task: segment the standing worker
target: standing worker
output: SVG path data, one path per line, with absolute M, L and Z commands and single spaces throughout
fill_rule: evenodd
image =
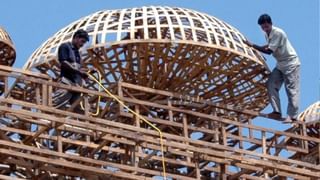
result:
M 86 73 L 81 67 L 81 58 L 79 50 L 85 43 L 89 41 L 89 36 L 87 32 L 79 28 L 74 34 L 71 42 L 67 42 L 60 45 L 58 51 L 58 59 L 60 63 L 61 71 L 60 73 L 61 83 L 69 85 L 82 86 L 82 81 L 89 77 Z M 60 89 L 54 94 L 53 101 L 54 107 L 59 108 L 63 106 L 68 103 L 72 104 L 79 98 L 81 93 L 67 90 L 68 89 Z
M 288 102 L 287 115 L 288 115 L 284 121 L 285 123 L 289 123 L 297 120 L 298 114 L 299 100 L 299 96 L 300 62 L 296 52 L 289 41 L 285 32 L 281 29 L 272 25 L 271 17 L 267 14 L 264 14 L 259 17 L 258 22 L 264 32 L 266 33 L 267 45 L 263 46 L 259 46 L 250 42 L 251 41 L 245 40 L 245 42 L 247 45 L 256 49 L 261 52 L 268 54 L 272 54 L 277 62 L 276 66 L 270 75 L 268 80 L 267 85 L 269 100 L 273 108 L 273 112 L 267 115 L 271 118 L 277 119 L 281 119 L 281 107 L 279 95 L 279 91 L 284 81 L 286 91 L 288 98 Z

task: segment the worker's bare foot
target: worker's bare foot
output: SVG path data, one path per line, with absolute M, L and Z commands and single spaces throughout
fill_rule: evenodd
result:
M 289 117 L 291 116 L 287 116 L 287 118 L 282 122 L 285 123 L 295 123 L 297 120 L 294 118 Z
M 272 119 L 281 120 L 282 119 L 281 114 L 281 113 L 274 111 L 271 113 L 267 114 L 267 117 Z

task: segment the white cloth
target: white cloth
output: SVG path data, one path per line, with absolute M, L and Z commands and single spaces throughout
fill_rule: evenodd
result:
M 268 48 L 272 50 L 273 51 L 273 55 L 277 61 L 277 65 L 276 66 L 279 70 L 284 71 L 293 67 L 300 65 L 300 63 L 299 59 L 295 50 L 288 39 L 286 33 L 281 29 L 277 27 L 273 26 L 272 25 L 272 29 L 269 35 L 269 37 L 266 33 L 266 37 L 268 44 Z

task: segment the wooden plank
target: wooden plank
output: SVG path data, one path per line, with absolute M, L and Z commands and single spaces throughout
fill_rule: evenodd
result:
M 50 108 L 53 104 L 52 100 L 53 94 L 53 87 L 50 85 L 48 85 L 48 96 L 47 97 L 48 101 L 48 105 Z M 52 80 L 48 80 L 51 82 L 52 82 Z
M 46 106 L 47 104 L 48 106 L 48 86 L 46 84 L 42 84 L 42 99 L 41 97 L 42 101 L 42 105 Z
M 36 94 L 35 92 L 36 98 L 36 104 L 40 105 L 41 101 L 40 87 L 40 85 L 37 85 L 36 88 L 36 92 L 35 90 Z
M 249 138 L 251 139 L 253 137 L 253 133 L 251 128 L 248 128 L 249 132 Z M 250 118 L 248 121 L 248 124 L 252 125 L 252 120 Z
M 261 133 L 262 138 L 261 136 L 262 142 L 262 152 L 264 155 L 267 154 L 267 150 L 266 146 L 267 148 L 266 141 L 266 133 L 267 132 L 263 131 Z
M 227 180 L 227 176 L 228 172 L 227 165 L 223 164 L 220 164 L 220 169 L 221 169 L 219 177 L 220 180 Z
M 139 143 L 135 143 L 134 150 L 134 163 L 133 163 L 135 167 L 139 167 L 139 164 L 143 164 L 142 160 L 146 160 L 153 156 L 154 155 L 150 155 L 150 157 L 146 157 L 140 161 L 139 157 L 135 155 L 137 154 L 136 153 L 140 154 L 142 153 L 142 149 L 140 145 L 139 147 Z M 135 117 L 135 121 L 136 127 L 140 128 L 140 117 L 136 116 Z M 140 106 L 136 105 L 135 106 L 135 111 L 139 116 L 140 114 Z M 155 152 L 157 151 L 152 151 Z
M 71 166 L 72 163 L 64 160 L 60 160 L 61 158 L 74 160 L 78 161 L 82 161 L 90 163 L 97 164 L 105 166 L 109 166 L 113 167 L 127 170 L 132 171 L 137 171 L 145 173 L 147 173 L 155 175 L 159 175 L 161 173 L 156 171 L 139 168 L 135 168 L 131 166 L 126 165 L 122 165 L 114 163 L 103 161 L 91 159 L 84 157 L 80 157 L 72 155 L 58 153 L 53 151 L 41 149 L 33 148 L 35 147 L 26 146 L 24 145 L 20 146 L 15 143 L 7 142 L 0 140 L 4 145 L 9 145 L 13 147 L 26 149 L 27 150 L 42 153 L 51 156 L 55 156 L 60 157 L 59 159 L 55 159 L 30 155 L 29 156 L 23 153 L 17 152 L 12 150 L 0 148 L 0 153 L 7 154 L 13 156 L 17 156 L 42 162 L 45 158 L 47 160 L 48 164 L 52 164 L 56 165 L 63 164 L 65 167 L 78 169 L 86 171 L 90 171 L 105 174 L 110 174 L 110 172 L 114 172 L 106 169 L 102 169 L 92 166 L 78 165 L 80 166 L 75 165 Z M 183 176 L 176 175 L 169 173 L 167 174 L 175 178 L 179 178 L 192 179 L 187 177 Z M 124 173 L 117 171 L 117 173 L 115 174 L 111 174 L 119 177 L 123 176 L 126 176 L 126 173 Z M 138 178 L 142 178 L 139 176 L 132 176 L 131 178 L 135 179 Z M 65 163 L 59 163 L 59 161 L 63 161 Z
M 84 103 L 85 111 L 84 109 L 85 113 L 85 116 L 90 116 L 90 111 L 89 113 L 90 107 L 90 105 L 88 101 L 88 97 L 84 97 Z M 88 135 L 86 135 L 86 140 L 89 144 L 90 142 L 90 136 Z M 86 121 L 86 123 L 89 123 L 89 121 Z
M 118 84 L 118 94 L 119 98 L 122 98 L 123 96 L 122 85 L 122 81 L 119 81 Z M 124 108 L 123 105 L 119 104 L 119 112 L 122 112 Z
M 6 97 L 9 91 L 9 87 L 8 80 L 9 77 L 4 77 L 4 96 Z
M 243 137 L 242 132 L 242 127 L 238 127 L 238 135 L 239 137 Z M 242 149 L 243 149 L 243 141 L 240 140 L 239 143 L 239 148 Z
M 304 136 L 308 136 L 307 131 L 306 124 L 301 124 L 300 126 L 302 130 L 302 133 L 300 133 Z M 304 145 L 301 147 L 307 151 L 309 151 L 308 141 L 302 141 L 302 145 Z
M 173 122 L 173 113 L 171 109 L 169 109 L 169 121 Z M 170 100 L 168 100 L 168 107 L 171 108 L 172 106 L 172 104 Z
M 110 170 L 97 168 L 89 166 L 87 166 L 79 164 L 66 161 L 62 161 L 61 163 L 61 160 L 48 158 L 42 157 L 37 156 L 18 152 L 10 150 L 8 150 L 0 148 L 0 153 L 12 156 L 16 156 L 45 163 L 56 165 L 58 166 L 62 164 L 66 167 L 80 170 L 85 171 L 90 171 L 95 172 L 100 174 L 104 174 L 111 175 L 124 178 L 131 179 L 140 179 L 143 177 L 136 176 L 131 174 L 131 175 L 125 173 L 119 172 L 115 173 Z M 148 178 L 146 179 L 150 179 L 152 178 Z
M 46 79 L 50 79 L 50 77 L 48 75 L 44 74 L 31 71 L 24 69 L 22 70 L 17 68 L 1 65 L 0 66 L 0 70 L 6 72 L 18 74 L 24 74 L 30 76 L 32 76 L 38 78 Z
M 11 176 L 1 175 L 0 173 L 0 179 L 5 180 L 23 180 L 23 178 L 20 178 Z
M 63 152 L 63 144 L 61 135 L 61 131 L 59 130 L 57 130 L 57 142 L 58 146 L 57 144 L 58 150 L 58 152 L 61 153 Z
M 194 163 L 196 164 L 196 179 L 199 180 L 201 179 L 200 169 L 199 165 L 199 161 L 198 161 Z

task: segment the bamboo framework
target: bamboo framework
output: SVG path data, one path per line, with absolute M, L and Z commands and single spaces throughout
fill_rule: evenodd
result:
M 76 179 L 80 177 L 87 179 L 158 179 L 163 177 L 162 156 L 158 133 L 140 119 L 142 116 L 162 131 L 165 149 L 164 156 L 167 178 L 188 180 L 235 179 L 283 179 L 289 178 L 314 180 L 320 178 L 319 156 L 320 152 L 319 126 L 320 122 L 319 116 L 314 116 L 312 121 L 307 120 L 310 113 L 319 112 L 319 103 L 315 104 L 300 115 L 303 120 L 284 131 L 252 125 L 254 117 L 267 118 L 265 114 L 259 112 L 268 104 L 265 85 L 269 71 L 261 55 L 243 43 L 244 36 L 232 26 L 212 16 L 188 9 L 154 6 L 147 7 L 101 11 L 85 17 L 67 26 L 46 41 L 32 54 L 22 70 L 0 65 L 0 76 L 3 86 L 3 92 L 0 98 L 0 178 L 9 179 L 13 177 L 24 179 Z M 90 42 L 80 51 L 86 67 L 95 67 L 103 76 L 102 84 L 106 87 L 139 116 L 131 114 L 127 109 L 105 93 L 98 91 L 98 85 L 90 80 L 84 88 L 70 86 L 58 83 L 59 65 L 56 57 L 58 45 L 70 40 L 74 32 L 81 28 L 87 30 L 90 36 Z M 82 97 L 77 101 L 60 109 L 52 108 L 52 96 L 57 89 L 65 89 L 82 93 Z M 98 109 L 99 113 L 92 115 Z
M 4 28 L 0 27 L 0 65 L 12 66 L 15 60 L 16 56 L 15 49 L 12 41 L 8 33 L 6 32 Z M 5 90 L 6 92 L 4 84 L 4 79 L 0 79 L 0 94 L 2 94 Z
M 6 65 L 10 66 L 13 65 L 14 62 L 16 57 L 15 49 L 12 41 L 10 37 L 6 31 L 5 32 L 4 28 L 0 27 L 0 64 L 2 65 Z
M 303 112 L 299 115 L 299 119 L 300 119 L 306 123 L 306 127 L 305 134 L 310 137 L 320 138 L 320 101 L 314 103 Z M 317 145 L 313 143 L 304 144 L 310 149 L 308 154 L 306 154 L 296 152 L 289 158 L 301 160 L 303 161 L 312 163 L 318 165 L 320 164 L 320 149 Z M 301 129 L 294 127 L 290 130 L 297 133 L 301 133 Z M 297 142 L 291 139 L 287 139 L 287 144 L 297 144 Z
M 89 113 L 91 108 L 88 100 L 94 96 L 101 96 L 105 99 L 111 99 L 106 94 L 88 89 L 63 85 L 52 81 L 33 72 L 24 71 L 23 73 L 8 67 L 0 66 L 0 77 L 14 78 L 33 86 L 36 91 L 36 103 L 28 102 L 13 98 L 0 97 L 1 126 L 0 153 L 2 157 L 0 174 L 4 176 L 12 174 L 21 178 L 48 179 L 71 179 L 75 177 L 83 177 L 87 179 L 150 179 L 162 176 L 160 146 L 158 133 L 120 106 L 112 113 L 117 114 L 116 119 L 109 119 L 93 116 Z M 308 135 L 309 128 L 303 121 L 297 124 L 294 131 L 290 129 L 282 131 L 256 126 L 249 123 L 238 122 L 230 118 L 220 116 L 218 112 L 222 112 L 240 117 L 266 116 L 251 110 L 241 109 L 231 106 L 227 106 L 200 99 L 195 99 L 177 93 L 150 88 L 118 81 L 117 88 L 117 97 L 132 109 L 164 131 L 163 135 L 165 147 L 165 161 L 168 179 L 258 179 L 277 178 L 316 179 L 320 177 L 320 169 L 319 162 L 311 162 L 307 161 L 309 154 L 319 157 L 320 141 L 318 137 Z M 67 110 L 52 108 L 52 90 L 56 88 L 64 88 L 84 93 L 83 99 L 85 108 L 82 112 L 73 113 L 72 106 Z M 131 92 L 150 94 L 166 97 L 167 101 L 157 101 L 151 102 L 134 96 Z M 196 109 L 200 106 L 213 108 L 216 114 L 200 112 Z M 283 155 L 290 152 L 299 153 L 300 159 L 294 157 L 290 158 Z M 310 149 L 310 143 L 318 148 Z M 314 124 L 319 126 L 319 120 Z M 202 134 L 195 138 L 195 134 Z

